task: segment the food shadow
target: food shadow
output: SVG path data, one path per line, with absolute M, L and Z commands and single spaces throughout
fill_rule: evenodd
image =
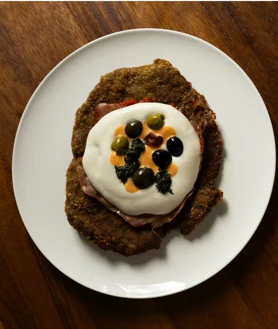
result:
M 208 214 L 205 220 L 196 227 L 193 232 L 186 236 L 182 236 L 187 240 L 192 241 L 202 237 L 202 236 L 210 231 L 215 224 L 218 219 L 222 217 L 227 212 L 228 208 L 228 204 L 224 198 L 221 203 L 214 208 L 213 209 L 209 215 Z
M 167 257 L 167 246 L 171 238 L 175 235 L 180 234 L 178 230 L 171 231 L 162 241 L 160 249 L 153 249 L 140 254 L 127 257 L 109 250 L 109 251 L 102 250 L 102 249 L 91 243 L 85 238 L 79 235 L 81 240 L 86 246 L 91 248 L 102 257 L 106 258 L 109 262 L 113 264 L 120 263 L 126 263 L 132 266 L 139 266 L 143 264 L 146 264 L 154 260 L 160 259 L 161 261 Z
M 227 213 L 228 209 L 228 203 L 226 199 L 225 198 L 225 191 L 223 191 L 223 199 L 220 204 L 216 205 L 212 210 L 211 213 L 206 216 L 205 220 L 198 225 L 194 230 L 194 231 L 187 236 L 182 236 L 187 240 L 192 241 L 199 238 L 210 231 L 215 224 L 217 220 L 224 216 Z M 224 170 L 225 162 L 227 158 L 227 151 L 224 144 L 222 151 L 222 160 L 220 170 L 215 184 L 218 188 L 220 186 L 224 175 Z

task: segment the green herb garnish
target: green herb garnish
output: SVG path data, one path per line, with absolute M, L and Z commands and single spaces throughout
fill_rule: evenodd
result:
M 137 138 L 132 140 L 131 140 L 129 148 L 127 152 L 127 154 L 132 155 L 139 157 L 141 153 L 145 151 L 145 145 L 143 141 L 141 139 Z
M 131 141 L 128 149 L 123 151 L 123 153 L 125 156 L 125 165 L 123 166 L 115 167 L 116 174 L 119 180 L 124 184 L 126 183 L 127 179 L 133 176 L 133 175 L 139 167 L 140 165 L 138 158 L 139 158 L 141 153 L 145 151 L 145 145 L 144 143 L 141 139 L 137 138 L 132 140 Z
M 171 187 L 172 182 L 170 174 L 165 170 L 161 169 L 160 168 L 158 172 L 155 176 L 155 181 L 158 192 L 165 194 L 168 192 L 172 194 L 173 194 Z
M 141 154 L 141 153 L 145 151 L 145 145 L 143 141 L 141 139 L 137 138 L 132 140 L 131 141 L 129 147 L 124 153 L 125 155 L 125 162 L 128 163 L 132 163 L 136 161 L 137 161 Z
M 141 164 L 137 161 L 135 161 L 131 163 L 127 163 L 123 166 L 118 166 L 120 167 L 115 166 L 116 176 L 117 174 L 118 179 L 122 181 L 123 184 L 125 184 L 128 178 L 132 177 L 133 175 L 139 167 L 140 165 Z

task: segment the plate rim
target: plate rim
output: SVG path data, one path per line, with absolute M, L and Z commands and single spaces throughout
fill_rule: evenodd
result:
M 78 48 L 65 57 L 52 68 L 40 82 L 32 94 L 23 111 L 15 135 L 12 153 L 12 182 L 15 200 L 18 211 L 25 228 L 32 241 L 47 260 L 62 273 L 72 280 L 81 285 L 92 290 L 103 294 L 120 298 L 139 299 L 157 298 L 176 294 L 190 289 L 201 284 L 211 278 L 222 270 L 237 257 L 246 246 L 258 228 L 263 218 L 268 207 L 273 190 L 276 173 L 276 156 L 273 156 L 273 169 L 271 183 L 271 187 L 267 196 L 264 208 L 260 216 L 261 218 L 258 222 L 253 231 L 249 233 L 249 236 L 243 246 L 235 253 L 233 257 L 222 264 L 219 269 L 210 273 L 203 279 L 197 283 L 185 288 L 176 289 L 169 292 L 159 292 L 147 294 L 143 296 L 133 295 L 129 293 L 126 295 L 120 295 L 110 291 L 103 291 L 95 287 L 93 288 L 86 284 L 80 281 L 78 281 L 69 274 L 64 272 L 58 264 L 54 264 L 46 255 L 46 254 L 38 245 L 30 233 L 23 219 L 18 203 L 19 197 L 15 187 L 15 156 L 17 148 L 19 136 L 22 129 L 22 125 L 31 103 L 45 83 L 52 75 L 57 70 L 67 61 L 87 47 L 91 46 L 106 39 L 112 38 L 119 35 L 134 33 L 146 33 L 151 32 L 171 34 L 189 38 L 204 44 L 225 57 L 231 64 L 236 66 L 252 88 L 258 95 L 264 108 L 271 132 L 270 132 L 272 143 L 273 152 L 276 155 L 276 149 L 275 136 L 272 122 L 265 103 L 259 91 L 254 83 L 251 79 L 238 63 L 221 50 L 212 44 L 200 38 L 184 32 L 169 29 L 157 28 L 137 28 L 133 29 L 128 29 L 108 34 L 91 41 Z

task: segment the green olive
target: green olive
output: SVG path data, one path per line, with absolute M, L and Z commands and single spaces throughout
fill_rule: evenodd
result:
M 111 148 L 119 154 L 123 154 L 123 151 L 127 149 L 129 145 L 129 143 L 126 137 L 122 136 L 119 136 L 115 137 L 111 145 Z
M 147 125 L 152 129 L 157 130 L 161 128 L 164 124 L 165 116 L 161 114 L 157 113 L 150 115 L 147 119 Z

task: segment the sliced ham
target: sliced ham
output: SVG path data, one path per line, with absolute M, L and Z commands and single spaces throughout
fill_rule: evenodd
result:
M 200 128 L 202 132 L 208 125 L 214 125 L 216 117 L 214 113 L 209 107 L 206 101 L 203 96 L 199 95 L 198 95 L 192 106 L 192 109 L 195 113 L 195 120 L 197 121 L 191 122 L 193 126 L 197 124 L 199 130 Z
M 94 124 L 95 124 L 103 117 L 107 114 L 111 112 L 120 108 L 121 108 L 121 104 L 113 104 L 101 103 L 97 105 L 96 105 L 94 109 Z
M 138 101 L 131 99 L 127 100 L 126 100 L 120 103 L 101 103 L 95 106 L 94 109 L 94 124 L 95 124 L 102 118 L 107 114 L 115 110 L 128 106 L 138 103 L 136 102 Z
M 162 215 L 145 214 L 136 216 L 131 216 L 124 213 L 115 207 L 110 203 L 98 192 L 96 190 L 91 183 L 87 176 L 81 163 L 81 159 L 79 159 L 79 164 L 77 168 L 77 174 L 82 191 L 89 196 L 94 198 L 98 200 L 101 204 L 111 211 L 117 214 L 122 217 L 125 221 L 134 227 L 138 228 L 151 223 L 153 229 L 158 228 L 162 226 L 166 223 L 168 223 L 172 221 L 182 209 L 186 200 L 189 195 L 185 198 L 180 206 L 168 214 Z

